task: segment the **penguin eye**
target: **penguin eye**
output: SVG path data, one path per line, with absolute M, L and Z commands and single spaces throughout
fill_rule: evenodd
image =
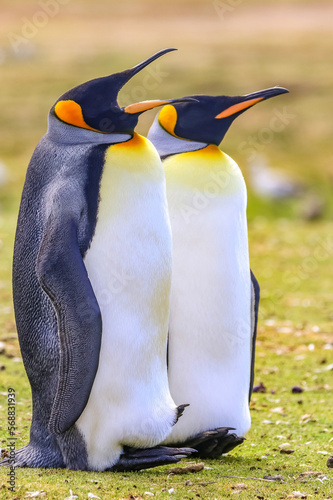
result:
M 100 132 L 98 130 L 91 127 L 85 122 L 83 115 L 81 106 L 73 100 L 62 100 L 57 102 L 54 109 L 56 116 L 62 121 L 69 124 L 74 126 L 91 130 L 96 132 Z

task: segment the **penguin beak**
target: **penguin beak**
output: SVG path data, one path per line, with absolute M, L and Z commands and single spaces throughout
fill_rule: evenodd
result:
M 271 87 L 273 88 L 266 89 L 249 94 L 236 98 L 239 101 L 230 106 L 214 117 L 217 119 L 225 118 L 236 114 L 242 112 L 251 107 L 259 102 L 284 93 L 289 93 L 288 89 L 281 87 Z
M 128 114 L 139 114 L 154 108 L 158 106 L 179 102 L 197 101 L 196 99 L 190 98 L 181 98 L 183 99 L 165 100 L 154 100 L 144 101 L 132 104 L 121 109 Z M 164 49 L 156 53 L 144 61 L 133 67 L 115 75 L 119 81 L 118 85 L 119 89 L 135 75 L 155 60 L 167 53 L 178 49 L 172 48 L 167 48 L 169 49 Z
M 130 114 L 139 114 L 143 112 L 154 108 L 163 105 L 176 103 L 183 102 L 198 102 L 198 100 L 193 98 L 181 98 L 179 99 L 157 100 L 142 101 L 137 103 L 131 104 L 123 108 L 123 111 Z
M 122 87 L 133 77 L 147 66 L 160 57 L 169 52 L 178 50 L 174 48 L 167 48 L 169 49 L 164 49 L 154 54 L 142 62 L 131 68 L 115 74 L 111 75 L 108 77 L 112 83 L 112 86 L 115 90 L 117 95 Z
M 133 78 L 132 77 L 161 56 L 172 51 L 176 51 L 178 49 L 174 48 L 168 48 L 157 52 L 142 62 L 129 69 L 124 71 L 124 73 L 127 72 L 126 76 L 130 78 L 127 79 Z

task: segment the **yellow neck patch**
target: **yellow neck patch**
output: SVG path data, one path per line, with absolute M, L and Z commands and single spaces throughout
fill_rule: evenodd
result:
M 68 124 L 73 125 L 77 127 L 83 128 L 97 132 L 101 132 L 89 126 L 84 120 L 81 106 L 73 100 L 63 100 L 65 101 L 60 101 L 56 104 L 55 108 L 55 112 L 58 118 Z
M 203 158 L 206 162 L 208 158 L 213 161 L 217 161 L 222 159 L 224 154 L 220 149 L 219 147 L 213 144 L 210 144 L 205 147 L 201 149 L 193 151 L 186 152 L 187 158 L 190 156 L 191 157 L 195 157 L 196 159 Z
M 134 133 L 133 137 L 127 141 L 110 145 L 107 154 L 106 161 L 110 163 L 110 176 L 116 170 L 121 170 L 144 176 L 148 175 L 151 178 L 157 178 L 159 181 L 163 176 L 163 168 L 158 153 L 150 141 L 144 137 L 136 133 Z M 105 173 L 108 169 L 104 169 Z
M 172 193 L 176 193 L 179 187 L 181 186 L 188 190 L 196 190 L 202 193 L 207 191 L 209 198 L 211 190 L 217 196 L 225 196 L 245 191 L 245 183 L 241 171 L 235 162 L 215 145 L 209 145 L 204 148 L 196 151 L 182 153 L 171 156 L 163 162 L 165 173 L 168 196 Z
M 177 122 L 177 112 L 174 106 L 170 105 L 165 105 L 161 111 L 160 111 L 158 119 L 161 126 L 169 133 L 175 137 L 179 137 L 175 134 L 174 130 Z
M 149 141 L 144 137 L 134 132 L 133 137 L 127 141 L 118 143 L 112 145 L 112 150 L 118 149 L 123 151 L 128 150 L 128 152 L 131 152 L 140 148 L 146 147 L 149 143 Z

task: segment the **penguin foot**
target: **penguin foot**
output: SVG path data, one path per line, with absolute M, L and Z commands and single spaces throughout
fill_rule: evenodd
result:
M 30 444 L 29 444 L 15 451 L 15 455 L 13 457 L 9 456 L 0 461 L 0 466 L 30 467 L 47 468 L 62 468 L 66 467 L 60 454 L 49 448 L 41 449 Z
M 157 446 L 158 447 L 143 449 L 124 447 L 123 453 L 120 457 L 118 463 L 108 470 L 118 472 L 133 471 L 155 467 L 163 465 L 167 465 L 179 462 L 182 458 L 186 458 L 196 452 L 196 450 L 189 448 L 177 448 L 173 447 Z
M 229 452 L 238 445 L 242 444 L 245 438 L 241 436 L 238 436 L 234 433 L 227 433 L 235 428 L 225 427 L 218 428 L 200 433 L 181 443 L 176 443 L 176 446 L 193 448 L 197 450 L 198 454 L 197 456 L 201 458 L 219 458 L 221 455 Z

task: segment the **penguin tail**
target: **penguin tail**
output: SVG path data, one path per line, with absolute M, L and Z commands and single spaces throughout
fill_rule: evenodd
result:
M 182 416 L 186 407 L 191 406 L 188 404 L 185 404 L 177 406 L 176 411 L 177 411 L 175 423 L 173 424 L 176 424 L 181 416 Z

